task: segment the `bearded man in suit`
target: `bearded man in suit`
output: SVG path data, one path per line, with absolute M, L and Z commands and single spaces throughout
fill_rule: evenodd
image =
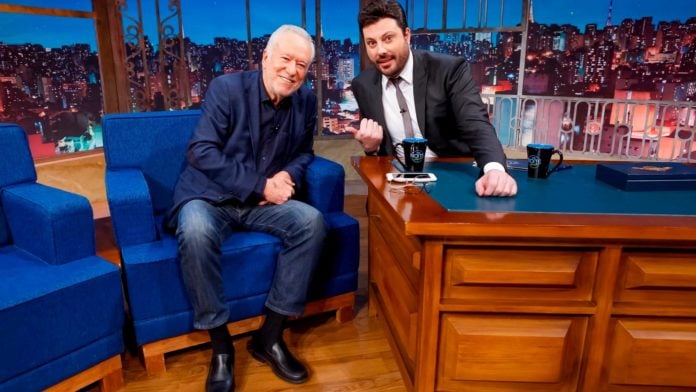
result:
M 359 129 L 352 128 L 348 129 L 361 144 L 367 155 L 392 155 L 396 153 L 393 146 L 407 137 L 421 137 L 429 140 L 425 157 L 444 157 L 473 156 L 483 172 L 475 184 L 476 193 L 480 196 L 514 196 L 517 192 L 517 183 L 505 170 L 505 155 L 473 79 L 468 65 L 463 58 L 410 49 L 411 32 L 407 25 L 405 11 L 396 0 L 378 0 L 367 3 L 360 11 L 358 21 L 366 52 L 373 67 L 366 70 L 353 80 L 352 89 L 358 103 L 362 119 Z

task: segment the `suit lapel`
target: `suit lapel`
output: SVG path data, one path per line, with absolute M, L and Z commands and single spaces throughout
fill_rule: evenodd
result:
M 376 116 L 375 120 L 380 124 L 385 124 L 384 109 L 382 101 L 382 93 L 383 95 L 381 80 L 381 74 L 375 70 L 373 79 L 374 87 L 373 91 L 377 92 L 371 97 L 373 108 L 377 109 L 376 110 Z
M 256 162 L 257 147 L 260 139 L 260 94 L 259 87 L 260 89 L 263 82 L 259 80 L 262 74 L 258 72 L 255 77 L 246 78 L 247 104 L 249 112 L 248 116 L 250 137 L 251 141 L 253 162 Z
M 291 129 L 289 130 L 290 138 L 286 147 L 287 152 L 293 151 L 300 141 L 304 139 L 305 125 L 305 105 L 306 103 L 301 96 L 299 89 L 291 95 L 292 103 L 291 107 L 288 113 L 290 117 L 290 122 L 292 125 Z M 308 110 L 314 109 L 313 107 Z
M 413 58 L 414 62 L 413 66 L 414 98 L 416 110 L 417 121 L 420 129 L 424 137 L 427 137 L 426 133 L 427 131 L 425 125 L 426 99 L 425 101 L 426 92 L 428 69 L 427 70 L 428 64 L 424 60 L 422 54 L 416 51 L 413 51 Z

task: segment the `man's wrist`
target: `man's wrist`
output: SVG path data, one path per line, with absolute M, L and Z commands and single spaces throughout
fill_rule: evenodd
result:
M 483 172 L 487 173 L 492 170 L 499 170 L 505 172 L 507 172 L 506 171 L 504 167 L 501 163 L 497 162 L 489 162 L 484 165 Z

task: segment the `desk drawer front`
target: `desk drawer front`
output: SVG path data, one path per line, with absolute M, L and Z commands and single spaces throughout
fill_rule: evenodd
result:
M 496 299 L 556 301 L 561 300 L 578 300 L 587 301 L 591 299 L 593 283 L 597 265 L 598 252 L 594 250 L 576 249 L 522 248 L 495 249 L 487 248 L 458 248 L 447 249 L 443 294 L 444 298 L 468 300 Z
M 583 345 L 589 319 L 582 317 L 488 316 L 447 314 L 442 318 L 438 387 L 445 390 L 506 390 L 562 391 L 576 390 Z
M 624 253 L 621 260 L 616 298 L 615 302 L 630 302 L 638 304 L 658 304 L 693 307 L 696 302 L 696 253 L 679 253 L 645 252 L 630 251 Z
M 614 319 L 612 339 L 609 345 L 607 370 L 609 368 L 608 382 L 609 386 L 624 387 L 617 390 L 638 390 L 642 386 L 651 390 L 672 390 L 666 387 L 685 387 L 696 388 L 696 326 L 696 320 L 676 320 Z

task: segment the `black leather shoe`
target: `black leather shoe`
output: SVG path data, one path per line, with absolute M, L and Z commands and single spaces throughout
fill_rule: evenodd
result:
M 206 392 L 225 392 L 234 391 L 235 386 L 234 379 L 234 356 L 229 354 L 213 354 L 206 383 Z
M 264 346 L 253 337 L 248 342 L 247 347 L 251 355 L 257 360 L 270 365 L 275 375 L 288 382 L 296 384 L 305 383 L 308 379 L 308 373 L 303 364 L 296 359 L 288 349 L 283 340 L 281 339 L 274 343 L 270 349 L 265 349 Z

